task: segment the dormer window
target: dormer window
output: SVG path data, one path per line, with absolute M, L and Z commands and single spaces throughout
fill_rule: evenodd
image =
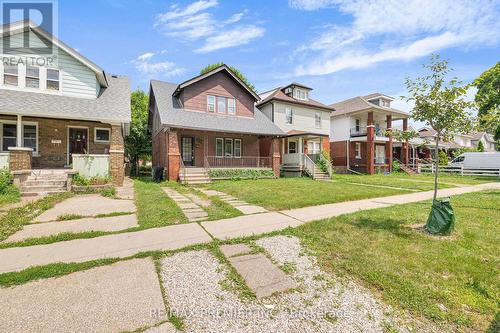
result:
M 12 65 L 4 64 L 4 84 L 7 85 L 14 86 L 18 86 L 18 66 L 16 65 Z
M 29 88 L 34 88 L 38 89 L 40 86 L 40 71 L 39 67 L 27 66 L 26 69 L 26 87 Z
M 390 103 L 389 101 L 384 99 L 380 99 L 380 106 L 385 107 L 390 107 Z
M 47 90 L 59 90 L 60 88 L 60 74 L 59 70 L 55 69 L 47 69 L 47 77 L 46 84 Z
M 300 100 L 307 100 L 308 98 L 308 92 L 306 90 L 295 88 L 294 91 L 294 98 Z

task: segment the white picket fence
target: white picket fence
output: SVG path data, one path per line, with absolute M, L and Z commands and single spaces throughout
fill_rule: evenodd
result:
M 500 168 L 496 169 L 469 169 L 462 166 L 458 167 L 450 166 L 439 166 L 439 172 L 461 175 L 462 176 L 483 176 L 500 177 Z M 435 164 L 429 165 L 423 165 L 419 164 L 418 167 L 418 171 L 422 173 L 435 173 Z
M 88 154 L 72 154 L 72 169 L 77 171 L 82 176 L 87 178 L 98 177 L 108 177 L 109 175 L 110 155 Z

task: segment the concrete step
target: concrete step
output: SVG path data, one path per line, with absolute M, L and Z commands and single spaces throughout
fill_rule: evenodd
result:
M 187 175 L 184 177 L 185 176 L 180 176 L 180 179 L 194 179 L 192 180 L 201 179 L 207 179 L 209 178 L 208 175 Z
M 185 181 L 188 185 L 205 184 L 211 183 L 211 180 L 207 179 L 203 180 L 193 180 Z
M 21 186 L 66 186 L 67 182 L 67 180 L 60 180 L 50 179 L 48 180 L 44 179 L 40 179 L 38 180 L 28 180 L 23 182 Z
M 47 186 L 39 185 L 29 186 L 21 185 L 21 192 L 42 192 L 44 193 L 50 191 L 65 191 L 67 190 L 66 185 L 60 186 Z
M 22 191 L 21 196 L 26 197 L 36 196 L 45 195 L 57 194 L 67 192 L 66 190 L 61 191 L 53 190 L 55 191 L 37 192 L 23 192 Z

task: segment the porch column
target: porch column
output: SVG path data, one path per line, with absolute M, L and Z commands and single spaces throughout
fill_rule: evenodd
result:
M 17 115 L 17 119 L 16 138 L 16 147 L 23 147 L 23 141 L 22 136 L 23 138 L 22 131 L 22 117 L 21 115 Z
M 274 171 L 275 177 L 279 178 L 280 176 L 280 158 L 281 160 L 280 149 L 279 140 L 278 138 L 275 138 L 271 139 L 271 145 L 270 150 L 271 154 L 271 163 L 273 171 Z
M 374 118 L 373 111 L 369 112 L 368 111 L 367 130 L 367 150 L 366 163 L 367 173 L 369 174 L 373 174 L 375 173 L 374 164 L 374 134 L 375 129 L 374 122 Z
M 167 151 L 168 158 L 168 179 L 171 181 L 179 181 L 180 161 L 180 151 L 179 144 L 178 133 L 174 131 L 168 131 L 168 153 Z
M 388 170 L 386 171 L 392 172 L 393 149 L 392 126 L 392 115 L 387 115 L 386 118 L 388 137 L 389 141 L 387 142 L 386 143 L 386 150 L 385 148 L 386 153 L 386 157 L 388 165 Z
M 321 137 L 321 147 L 322 151 L 325 151 L 330 157 L 330 142 L 329 137 Z
M 408 146 L 409 144 L 407 139 L 406 141 L 402 143 L 402 161 L 404 165 L 408 166 L 409 162 L 409 151 Z M 408 119 L 406 118 L 404 119 L 403 120 L 403 131 L 406 132 L 408 131 Z
M 115 186 L 122 186 L 123 184 L 125 174 L 124 161 L 124 140 L 121 125 L 112 125 L 111 130 L 111 141 L 109 153 L 110 153 L 110 175 Z

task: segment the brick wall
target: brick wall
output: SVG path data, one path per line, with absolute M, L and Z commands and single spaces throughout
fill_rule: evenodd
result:
M 122 130 L 122 127 L 113 125 L 111 131 L 110 157 L 110 174 L 113 180 L 113 184 L 120 187 L 123 183 L 124 179 L 125 166 L 124 168 L 124 142 Z
M 68 120 L 44 118 L 23 117 L 23 122 L 34 122 L 38 123 L 38 152 L 33 153 L 33 167 L 38 168 L 61 168 L 67 165 L 68 137 L 68 126 L 88 127 L 88 148 L 90 154 L 106 154 L 110 147 L 110 144 L 94 143 L 94 128 L 110 128 L 110 125 L 97 122 Z M 2 116 L 0 119 L 15 121 L 16 117 Z
M 223 71 L 222 71 L 195 83 L 185 88 L 181 93 L 179 97 L 183 104 L 185 109 L 207 112 L 207 95 L 227 97 L 236 99 L 236 115 L 241 116 L 253 117 L 254 105 L 254 100 L 250 93 L 237 83 L 235 81 L 230 75 Z
M 31 170 L 32 166 L 32 153 L 31 151 L 23 150 L 16 150 L 14 149 L 9 151 L 9 168 L 11 171 L 26 170 Z

